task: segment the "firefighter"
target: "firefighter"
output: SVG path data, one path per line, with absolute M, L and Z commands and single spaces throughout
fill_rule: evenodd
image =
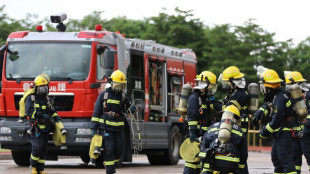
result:
M 25 105 L 25 109 L 26 115 L 30 117 L 31 123 L 31 127 L 32 127 L 30 136 L 32 147 L 30 162 L 32 167 L 31 174 L 45 174 L 44 169 L 45 158 L 47 150 L 49 133 L 54 131 L 55 121 L 61 123 L 61 119 L 53 107 L 52 102 L 48 96 L 49 88 L 48 86 L 49 82 L 49 77 L 45 75 L 40 74 L 35 78 L 34 83 L 35 89 L 35 93 L 30 95 L 26 98 Z M 67 132 L 64 128 L 61 130 L 63 135 L 67 133 Z
M 228 93 L 224 100 L 222 100 L 223 102 L 223 109 L 227 106 L 233 105 L 237 107 L 240 112 L 241 116 L 241 128 L 244 133 L 247 133 L 248 129 L 249 120 L 247 110 L 249 102 L 249 98 L 247 90 L 245 89 L 246 85 L 246 82 L 244 76 L 236 66 L 231 66 L 227 68 L 223 71 L 223 72 L 219 79 L 222 83 L 224 88 L 228 89 Z M 242 170 L 244 174 L 248 174 L 248 168 L 246 163 L 245 166 L 245 170 Z
M 310 114 L 309 116 L 310 110 L 310 104 L 309 106 L 310 98 L 310 94 L 309 89 L 306 85 L 306 79 L 304 79 L 301 73 L 297 71 L 293 71 L 286 75 L 285 78 L 286 88 L 289 89 L 291 85 L 296 84 L 298 84 L 302 90 L 305 99 L 308 112 L 308 115 L 305 120 L 301 121 L 305 123 L 299 127 L 298 126 L 295 132 L 295 137 L 293 141 L 293 157 L 295 164 L 296 169 L 298 174 L 302 173 L 301 172 L 302 159 L 302 155 L 303 153 L 307 161 L 309 169 L 310 171 L 310 131 L 309 133 L 310 125 Z
M 189 137 L 191 141 L 198 141 L 198 138 L 204 134 L 204 133 L 213 122 L 214 116 L 213 118 L 214 110 L 221 110 L 221 105 L 215 102 L 214 101 L 213 95 L 216 91 L 217 88 L 216 83 L 216 76 L 212 72 L 208 71 L 203 71 L 201 74 L 196 76 L 196 80 L 198 81 L 198 86 L 194 87 L 192 94 L 191 93 L 188 100 L 187 117 L 187 122 L 189 130 Z M 200 173 L 200 166 L 199 162 L 186 162 L 183 173 L 186 174 L 191 174 Z
M 223 99 L 223 104 L 226 105 L 222 108 L 226 108 L 225 107 L 233 104 L 234 105 L 239 109 L 241 116 L 241 125 L 242 129 L 246 134 L 247 132 L 248 126 L 248 122 L 247 109 L 249 100 L 248 93 L 245 88 L 246 86 L 246 82 L 244 78 L 244 74 L 240 72 L 240 70 L 235 66 L 230 66 L 223 71 L 221 80 L 219 81 L 223 81 L 223 84 L 224 88 L 228 89 L 228 93 L 224 100 Z
M 271 135 L 272 135 L 273 141 L 271 155 L 273 164 L 275 168 L 273 173 L 285 173 L 296 174 L 295 163 L 294 165 L 292 150 L 292 136 L 294 136 L 294 129 L 297 125 L 295 114 L 291 103 L 290 98 L 285 90 L 281 88 L 282 79 L 280 79 L 276 71 L 268 69 L 261 74 L 259 84 L 260 82 L 260 90 L 263 94 L 265 98 L 264 100 L 267 101 L 272 102 L 273 109 L 272 113 L 272 120 L 265 126 L 260 131 L 260 138 L 264 139 Z
M 116 163 L 120 160 L 119 158 L 124 151 L 124 136 L 123 129 L 125 125 L 125 120 L 124 111 L 130 112 L 134 114 L 136 110 L 135 106 L 130 104 L 129 99 L 125 93 L 126 86 L 127 80 L 126 82 L 125 74 L 119 70 L 115 70 L 111 75 L 109 80 L 111 81 L 111 87 L 102 92 L 98 97 L 95 103 L 95 107 L 91 121 L 92 136 L 98 133 L 97 131 L 99 130 L 99 135 L 103 136 L 104 156 L 104 164 L 106 169 L 106 173 L 109 174 L 116 173 L 115 167 Z
M 201 147 L 201 151 L 198 156 L 202 159 L 202 163 L 203 167 L 202 174 L 222 173 L 224 174 L 231 173 L 238 174 L 245 170 L 244 166 L 247 160 L 248 155 L 247 146 L 246 134 L 242 130 L 240 126 L 241 122 L 240 117 L 240 113 L 237 107 L 230 105 L 224 109 L 224 111 L 221 122 L 218 122 L 211 125 L 209 130 L 204 135 L 203 141 Z M 221 131 L 224 131 L 224 134 L 231 134 L 225 136 L 229 138 L 224 142 L 221 138 Z M 221 124 L 227 124 L 230 126 L 224 126 Z

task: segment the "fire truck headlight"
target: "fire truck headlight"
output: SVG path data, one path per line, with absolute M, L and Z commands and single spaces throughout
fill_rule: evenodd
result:
M 91 129 L 79 128 L 77 130 L 77 135 L 91 135 Z
M 75 141 L 78 142 L 91 142 L 91 138 L 75 138 Z
M 0 141 L 12 141 L 12 137 L 10 136 L 0 136 Z
M 1 127 L 0 129 L 0 133 L 5 134 L 10 134 L 11 132 L 11 128 L 9 127 Z
M 63 13 L 58 13 L 54 15 L 52 15 L 50 16 L 51 22 L 54 23 L 61 23 L 65 20 L 67 19 L 67 14 Z

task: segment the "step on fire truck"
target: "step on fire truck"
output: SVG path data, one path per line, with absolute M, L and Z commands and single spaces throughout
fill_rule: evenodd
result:
M 181 49 L 159 44 L 154 41 L 126 38 L 118 32 L 110 32 L 102 29 L 101 25 L 96 25 L 95 31 L 66 32 L 63 22 L 66 18 L 66 14 L 51 15 L 52 22 L 57 23 L 58 32 L 47 32 L 42 30 L 42 26 L 38 26 L 36 32 L 26 31 L 13 32 L 9 36 L 5 45 L 1 47 L 0 54 L 1 75 L 0 88 L 0 139 L 1 147 L 12 151 L 12 155 L 16 164 L 22 166 L 28 166 L 31 149 L 29 136 L 26 132 L 29 127 L 29 121 L 18 123 L 19 102 L 25 90 L 29 89 L 35 77 L 41 73 L 47 73 L 51 78 L 49 95 L 54 99 L 55 108 L 62 119 L 64 125 L 68 131 L 66 143 L 68 149 L 62 150 L 54 145 L 51 138 L 48 145 L 47 160 L 57 160 L 59 155 L 69 155 L 80 156 L 83 162 L 89 162 L 88 154 L 91 137 L 90 122 L 92 115 L 95 101 L 99 93 L 103 91 L 107 83 L 107 79 L 113 71 L 118 69 L 126 73 L 127 81 L 127 92 L 138 111 L 136 115 L 127 119 L 125 130 L 125 153 L 121 160 L 125 162 L 131 162 L 133 153 L 138 148 L 140 152 L 146 154 L 151 164 L 177 164 L 179 160 L 179 149 L 182 139 L 182 129 L 183 123 L 179 122 L 180 115 L 176 112 L 179 102 L 179 96 L 183 84 L 194 85 L 197 59 L 194 52 L 189 49 Z

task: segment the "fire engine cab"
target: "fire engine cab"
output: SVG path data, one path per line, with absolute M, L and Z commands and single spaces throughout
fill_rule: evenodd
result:
M 181 49 L 157 43 L 155 41 L 126 38 L 118 32 L 112 32 L 102 29 L 101 25 L 96 25 L 94 31 L 65 32 L 63 21 L 66 17 L 65 14 L 51 16 L 52 21 L 57 23 L 58 32 L 45 32 L 39 25 L 36 32 L 26 31 L 13 32 L 9 35 L 6 44 L 0 48 L 1 79 L 0 86 L 0 142 L 2 148 L 10 149 L 15 163 L 21 166 L 28 166 L 31 149 L 29 136 L 26 132 L 30 125 L 29 120 L 18 124 L 19 102 L 25 90 L 30 89 L 34 79 L 39 73 L 46 73 L 51 77 L 49 96 L 54 99 L 55 108 L 62 119 L 64 125 L 68 132 L 66 141 L 67 149 L 62 150 L 54 145 L 51 138 L 48 145 L 47 160 L 57 160 L 59 155 L 69 155 L 80 156 L 83 162 L 89 162 L 88 154 L 91 137 L 90 123 L 96 99 L 99 93 L 103 91 L 107 83 L 107 79 L 113 71 L 118 69 L 125 72 L 128 83 L 126 92 L 136 106 L 138 111 L 133 117 L 128 117 L 125 128 L 125 137 L 126 147 L 122 161 L 131 162 L 133 153 L 137 150 L 147 155 L 150 164 L 177 164 L 179 160 L 179 148 L 182 140 L 182 122 L 178 122 L 180 115 L 176 112 L 179 102 L 179 96 L 183 84 L 194 85 L 194 80 L 196 73 L 196 55 L 191 49 Z

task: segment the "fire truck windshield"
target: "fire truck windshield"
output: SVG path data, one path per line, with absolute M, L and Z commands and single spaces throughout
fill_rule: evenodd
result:
M 91 47 L 91 43 L 67 43 L 35 42 L 29 42 L 25 43 L 17 42 L 15 43 L 9 43 L 8 48 L 13 52 L 18 52 L 18 56 L 11 56 L 9 52 L 7 53 L 6 60 L 6 78 L 10 80 L 17 79 L 33 80 L 38 74 L 43 73 L 48 74 L 51 78 L 51 80 L 63 81 L 68 80 L 85 80 L 88 76 L 90 67 Z

